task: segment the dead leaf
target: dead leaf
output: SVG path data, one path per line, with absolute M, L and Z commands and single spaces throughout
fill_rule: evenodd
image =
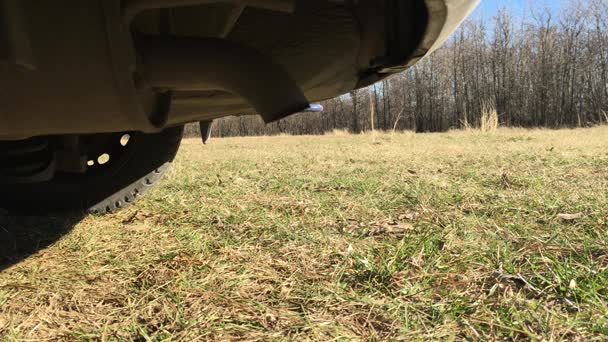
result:
M 356 220 L 352 219 L 347 219 L 339 223 L 342 232 L 351 234 L 358 230 L 362 225 L 362 223 L 360 223 Z
M 374 236 L 387 235 L 392 237 L 401 238 L 405 235 L 406 231 L 412 230 L 413 226 L 409 224 L 405 223 L 393 222 L 379 222 L 373 221 L 368 223 L 369 229 L 367 232 L 367 236 Z
M 280 289 L 281 295 L 283 295 L 285 297 L 289 296 L 292 292 L 294 287 L 294 283 L 290 281 L 288 282 L 286 282 L 281 285 L 281 291 Z
M 579 219 L 583 217 L 583 214 L 581 213 L 571 214 L 561 213 L 557 215 L 557 218 L 564 221 L 573 221 Z
M 350 244 L 349 244 L 347 249 L 346 254 L 350 254 L 354 252 L 354 249 L 352 245 Z
M 401 215 L 399 215 L 398 219 L 401 220 L 413 220 L 419 217 L 420 215 L 420 213 L 413 211 L 409 211 Z
M 138 223 L 140 224 L 135 224 L 127 225 L 125 228 L 126 231 L 133 232 L 143 232 L 149 230 L 149 228 L 146 224 L 142 223 Z

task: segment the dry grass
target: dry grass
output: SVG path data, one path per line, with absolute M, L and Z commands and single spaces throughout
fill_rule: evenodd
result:
M 608 249 L 606 243 L 608 229 L 608 127 L 557 131 L 500 130 L 491 135 L 452 132 L 447 134 L 380 134 L 375 137 L 339 134 L 322 137 L 273 137 L 212 140 L 211 145 L 202 146 L 197 139 L 185 141 L 173 170 L 155 191 L 133 206 L 112 216 L 87 217 L 57 243 L 0 273 L 0 334 L 7 340 L 79 339 L 106 340 L 227 340 L 339 339 L 350 340 L 389 339 L 540 339 L 605 340 L 608 329 Z
M 494 106 L 485 103 L 482 107 L 480 122 L 480 129 L 482 133 L 489 133 L 496 132 L 499 126 L 498 113 Z
M 351 134 L 348 130 L 344 129 L 333 129 L 332 131 L 325 135 L 342 136 L 350 136 Z
M 463 132 L 470 133 L 479 132 L 483 134 L 494 133 L 499 129 L 499 123 L 498 112 L 493 104 L 487 102 L 482 104 L 481 110 L 479 114 L 476 126 L 469 123 L 468 119 L 468 115 L 465 113 L 460 123 Z

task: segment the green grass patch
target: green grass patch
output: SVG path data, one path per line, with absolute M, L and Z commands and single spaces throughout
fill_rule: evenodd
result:
M 218 139 L 203 147 L 198 140 L 186 140 L 171 171 L 154 191 L 123 211 L 108 216 L 86 217 L 58 242 L 0 273 L 0 335 L 6 340 L 68 339 L 93 340 L 198 340 L 213 339 L 268 340 L 480 339 L 605 340 L 608 328 L 608 127 L 559 131 L 529 130 L 500 130 L 493 135 L 464 132 L 418 135 L 411 134 L 331 135 L 320 137 L 275 137 Z

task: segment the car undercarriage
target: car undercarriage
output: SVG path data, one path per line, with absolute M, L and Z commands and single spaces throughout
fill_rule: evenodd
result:
M 312 103 L 337 96 L 374 83 L 406 69 L 437 48 L 477 4 L 477 0 L 88 0 L 35 1 L 31 0 L 0 0 L 0 140 L 0 183 L 3 189 L 0 206 L 31 209 L 64 208 L 108 212 L 130 202 L 153 184 L 176 154 L 184 123 L 199 122 L 207 130 L 214 119 L 232 115 L 258 114 L 268 123 L 298 112 L 319 110 Z

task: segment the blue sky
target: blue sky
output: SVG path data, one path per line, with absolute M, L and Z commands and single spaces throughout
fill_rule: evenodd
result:
M 507 8 L 514 16 L 518 17 L 529 16 L 531 7 L 533 6 L 539 8 L 546 7 L 550 9 L 554 12 L 559 12 L 561 0 L 482 0 L 479 6 L 475 11 L 473 15 L 476 16 L 482 16 L 488 19 L 494 16 L 500 8 Z

